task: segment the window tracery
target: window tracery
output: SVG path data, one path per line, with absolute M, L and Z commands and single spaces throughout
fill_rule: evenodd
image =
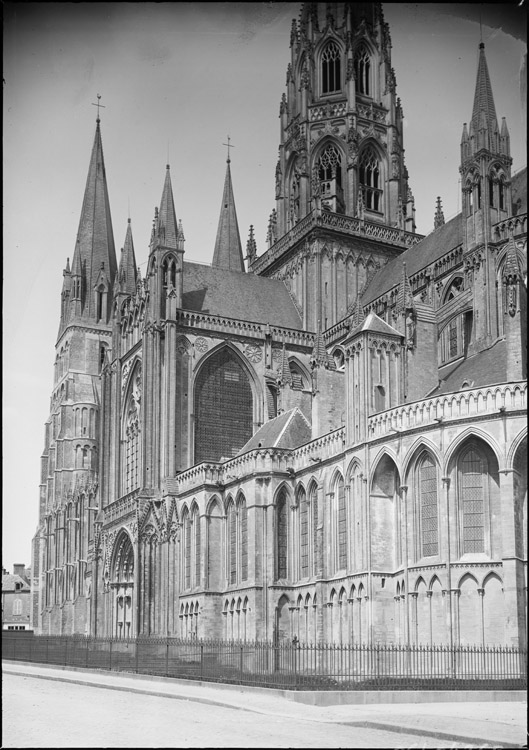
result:
M 354 67 L 356 82 L 356 88 L 358 93 L 368 96 L 371 96 L 370 75 L 371 65 L 370 56 L 365 46 L 361 45 L 357 51 L 354 58 Z
M 362 152 L 359 163 L 359 180 L 364 209 L 381 212 L 382 199 L 381 176 L 379 162 L 375 152 L 372 146 L 369 146 Z
M 325 94 L 336 92 L 341 90 L 341 56 L 339 48 L 335 41 L 330 41 L 325 47 L 322 53 L 321 62 L 322 84 L 322 93 Z

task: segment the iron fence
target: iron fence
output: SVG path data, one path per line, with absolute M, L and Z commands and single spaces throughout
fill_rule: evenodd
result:
M 278 643 L 259 641 L 228 641 L 150 637 L 130 639 L 97 638 L 81 636 L 38 636 L 25 632 L 9 633 L 3 631 L 2 655 L 5 659 L 106 670 L 114 670 L 179 678 L 301 690 L 365 690 L 396 689 L 403 690 L 456 689 L 527 689 L 527 650 L 510 646 L 468 646 L 377 644 L 332 644 Z

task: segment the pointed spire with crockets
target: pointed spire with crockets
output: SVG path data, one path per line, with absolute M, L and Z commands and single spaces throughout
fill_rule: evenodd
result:
M 472 116 L 471 121 L 474 133 L 477 133 L 479 129 L 485 125 L 492 134 L 497 126 L 497 120 L 491 84 L 484 49 L 485 45 L 482 41 L 479 46 L 479 60 Z
M 289 365 L 285 344 L 283 342 L 283 346 L 280 363 L 278 370 L 277 377 L 278 383 L 281 385 L 292 385 L 292 376 Z
M 83 201 L 72 270 L 72 276 L 76 267 L 76 273 L 82 272 L 83 279 L 82 302 L 82 316 L 99 320 L 96 296 L 93 292 L 102 264 L 106 270 L 111 286 L 115 278 L 117 267 L 111 217 L 104 162 L 99 118 L 98 118 Z
M 240 272 L 245 271 L 234 198 L 230 168 L 230 160 L 228 156 L 222 203 L 216 239 L 212 265 L 214 267 Z
M 434 230 L 445 224 L 445 219 L 444 214 L 442 208 L 441 199 L 438 195 L 437 200 L 436 209 L 434 219 Z
M 318 321 L 318 326 L 314 341 L 310 362 L 313 368 L 322 366 L 328 369 L 335 369 L 336 365 L 334 360 L 327 351 L 321 329 L 320 321 Z
M 137 279 L 137 269 L 131 227 L 131 221 L 129 217 L 128 221 L 125 240 L 121 255 L 118 273 L 118 282 L 117 289 L 118 293 L 129 295 L 134 295 L 136 289 Z
M 170 173 L 170 166 L 167 165 L 164 185 L 159 208 L 155 220 L 153 246 L 155 245 L 170 249 L 177 250 L 178 230 L 178 225 L 175 211 Z
M 361 302 L 361 296 L 358 292 L 352 311 L 351 316 L 351 324 L 350 329 L 352 332 L 361 326 L 364 320 L 364 315 L 363 308 Z
M 401 282 L 398 292 L 396 306 L 396 311 L 397 313 L 412 309 L 414 308 L 414 303 L 413 296 L 407 274 L 406 269 L 406 264 L 403 262 L 403 266 Z

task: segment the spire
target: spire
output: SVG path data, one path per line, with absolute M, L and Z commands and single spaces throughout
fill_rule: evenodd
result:
M 396 306 L 396 311 L 397 313 L 414 308 L 414 304 L 412 292 L 406 271 L 406 264 L 403 262 L 403 266 L 401 282 L 398 292 Z
M 212 266 L 229 270 L 241 272 L 245 271 L 234 199 L 230 168 L 230 160 L 228 155 L 222 203 L 214 251 Z
M 355 303 L 354 303 L 351 315 L 351 325 L 350 330 L 353 331 L 357 329 L 363 323 L 364 317 L 363 308 L 361 304 L 360 294 L 358 291 Z
M 129 217 L 128 221 L 125 240 L 121 255 L 118 273 L 118 291 L 129 295 L 135 294 L 137 279 L 136 262 L 131 227 L 131 221 Z
M 117 267 L 104 162 L 99 118 L 98 118 L 81 213 L 72 267 L 72 274 L 80 275 L 83 270 L 83 284 L 85 284 L 82 315 L 97 318 L 96 302 L 92 293 L 102 265 L 106 268 L 111 285 L 114 279 Z
M 436 209 L 434 217 L 434 230 L 445 224 L 445 218 L 442 210 L 441 199 L 438 195 L 437 200 Z
M 254 229 L 253 225 L 250 225 L 249 234 L 246 247 L 246 257 L 250 266 L 254 262 L 257 257 L 257 248 L 255 239 L 254 234 Z
M 490 79 L 484 50 L 485 44 L 480 41 L 479 50 L 479 59 L 477 77 L 473 108 L 471 123 L 475 134 L 485 125 L 492 135 L 497 124 L 497 120 Z
M 161 246 L 172 249 L 177 249 L 178 226 L 175 211 L 170 173 L 170 167 L 167 163 L 165 179 L 160 206 L 158 211 L 156 224 L 155 237 Z
M 280 364 L 278 371 L 278 375 L 277 379 L 279 384 L 283 385 L 287 384 L 292 385 L 292 376 L 289 365 L 285 344 L 283 342 L 283 346 Z
M 313 368 L 316 367 L 323 366 L 329 369 L 335 369 L 336 365 L 333 358 L 328 353 L 325 345 L 321 328 L 320 321 L 318 321 L 318 326 L 314 341 L 313 351 L 311 355 L 310 362 Z

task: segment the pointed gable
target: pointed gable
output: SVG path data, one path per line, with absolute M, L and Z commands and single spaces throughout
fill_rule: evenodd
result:
M 384 335 L 399 337 L 403 336 L 395 329 L 380 318 L 374 313 L 370 313 L 365 320 L 359 331 L 367 331 Z
M 72 272 L 77 274 L 79 269 L 83 269 L 85 288 L 83 314 L 95 318 L 97 314 L 94 297 L 90 292 L 95 287 L 102 264 L 106 270 L 111 286 L 116 273 L 117 266 L 103 153 L 99 119 L 98 119 L 85 190 L 72 268 Z
M 172 187 L 170 175 L 170 166 L 167 165 L 164 185 L 158 213 L 156 229 L 156 236 L 160 244 L 166 248 L 177 249 L 178 227 L 174 204 Z
M 223 196 L 215 245 L 212 266 L 238 272 L 245 272 L 242 249 L 240 238 L 231 178 L 230 162 L 228 158 L 224 187 Z

